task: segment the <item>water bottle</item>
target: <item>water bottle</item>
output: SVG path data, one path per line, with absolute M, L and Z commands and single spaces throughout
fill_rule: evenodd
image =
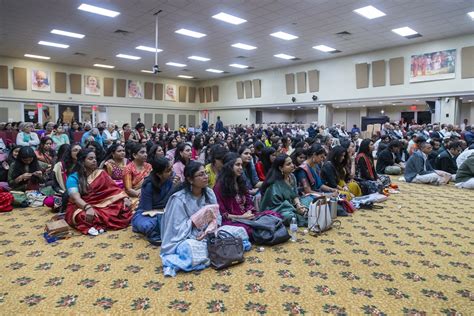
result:
M 291 221 L 290 228 L 291 241 L 294 242 L 296 242 L 297 238 L 297 231 L 298 229 L 296 217 L 293 217 Z

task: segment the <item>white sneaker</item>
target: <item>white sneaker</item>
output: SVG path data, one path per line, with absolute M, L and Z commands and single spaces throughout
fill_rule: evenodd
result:
M 99 235 L 99 231 L 96 228 L 92 227 L 88 230 L 88 234 L 94 236 L 95 236 Z

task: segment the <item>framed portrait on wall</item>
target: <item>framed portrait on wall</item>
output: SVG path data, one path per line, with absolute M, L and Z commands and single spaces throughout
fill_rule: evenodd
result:
M 128 80 L 128 97 L 133 98 L 143 98 L 143 94 L 141 84 L 141 82 L 139 81 L 132 80 Z
M 165 101 L 172 101 L 176 102 L 177 88 L 177 86 L 172 84 L 166 84 L 165 87 Z
M 67 123 L 71 125 L 73 121 L 79 121 L 79 106 L 75 105 L 66 105 L 60 104 L 58 107 L 58 112 L 60 121 L 63 123 Z
M 31 89 L 34 91 L 38 91 L 49 92 L 51 91 L 50 78 L 50 71 L 46 70 L 34 69 L 32 69 L 31 76 Z
M 436 80 L 455 79 L 456 54 L 456 49 L 451 49 L 449 50 L 439 51 L 411 56 L 410 83 Z
M 100 81 L 99 77 L 90 75 L 85 75 L 84 78 L 84 84 L 85 90 L 84 90 L 86 95 L 95 95 L 100 96 L 101 94 L 101 88 Z

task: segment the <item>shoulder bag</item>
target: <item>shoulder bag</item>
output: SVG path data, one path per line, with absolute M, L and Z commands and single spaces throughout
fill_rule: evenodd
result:
M 217 270 L 226 268 L 233 265 L 240 263 L 244 261 L 243 252 L 244 252 L 243 247 L 242 239 L 239 237 L 234 237 L 229 233 L 223 230 L 221 230 L 216 233 L 212 233 L 208 234 L 207 239 L 208 256 L 209 256 L 211 268 L 212 267 Z

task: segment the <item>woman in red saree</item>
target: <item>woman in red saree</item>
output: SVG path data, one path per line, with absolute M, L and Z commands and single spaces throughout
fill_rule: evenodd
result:
M 139 198 L 141 194 L 141 188 L 145 178 L 148 176 L 152 169 L 152 166 L 147 162 L 147 153 L 145 145 L 141 144 L 134 144 L 131 149 L 131 156 L 132 162 L 127 165 L 124 170 L 124 176 L 123 181 L 126 194 L 132 199 L 132 208 L 133 210 L 138 206 Z
M 132 217 L 131 202 L 126 193 L 121 190 L 105 171 L 101 169 L 97 169 L 97 163 L 95 153 L 91 150 L 85 149 L 80 152 L 78 156 L 75 172 L 68 177 L 66 184 L 69 196 L 69 202 L 66 211 L 65 219 L 68 224 L 84 234 L 97 235 L 107 230 L 116 230 L 126 228 L 130 223 Z

